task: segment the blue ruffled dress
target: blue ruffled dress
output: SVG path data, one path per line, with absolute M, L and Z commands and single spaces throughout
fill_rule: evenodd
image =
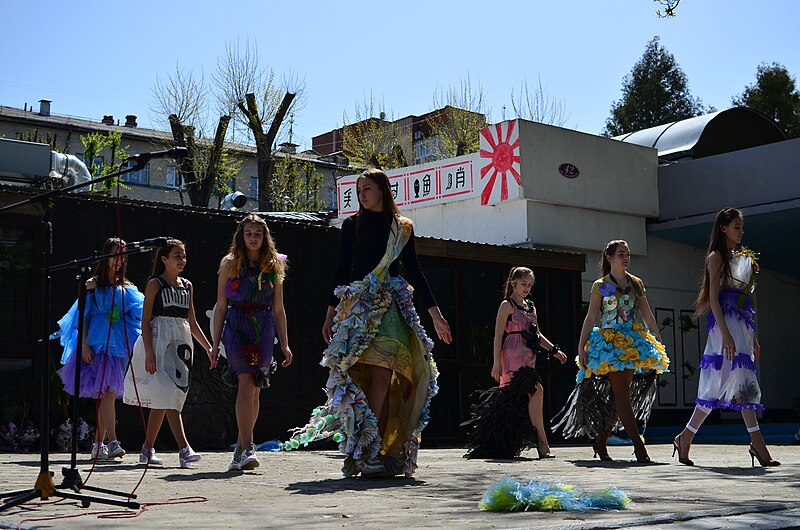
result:
M 77 299 L 65 316 L 58 321 L 61 332 L 60 341 L 64 349 L 61 360 L 63 367 L 58 371 L 67 392 L 73 395 L 76 362 L 80 363 L 81 375 L 79 397 L 97 398 L 110 391 L 115 392 L 118 399 L 123 396 L 124 378 L 130 354 L 137 339 L 141 334 L 141 324 L 144 296 L 134 285 L 118 286 L 111 287 L 98 287 L 87 292 L 84 319 L 87 330 L 85 342 L 92 350 L 94 354 L 91 364 L 84 363 L 80 354 L 75 355 L 78 335 L 78 304 Z

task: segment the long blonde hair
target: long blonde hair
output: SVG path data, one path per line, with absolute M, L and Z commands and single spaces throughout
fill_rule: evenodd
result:
M 513 292 L 513 282 L 530 276 L 535 284 L 535 276 L 532 270 L 526 267 L 513 267 L 510 272 L 504 287 L 504 298 L 508 298 Z
M 227 265 L 229 277 L 234 278 L 242 275 L 247 265 L 247 254 L 244 239 L 244 230 L 247 224 L 254 224 L 262 227 L 264 236 L 260 250 L 260 256 L 258 264 L 259 271 L 265 273 L 274 273 L 278 279 L 283 279 L 286 271 L 286 263 L 284 257 L 277 250 L 266 222 L 263 218 L 255 214 L 249 214 L 240 221 L 234 234 L 228 253 L 223 259 L 223 265 Z

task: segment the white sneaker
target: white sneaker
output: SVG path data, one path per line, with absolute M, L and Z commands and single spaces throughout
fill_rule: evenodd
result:
M 242 453 L 241 457 L 240 468 L 242 470 L 251 470 L 257 467 L 259 467 L 260 463 L 256 455 L 255 448 L 255 444 L 250 444 Z
M 108 447 L 103 443 L 99 444 L 95 442 L 92 446 L 91 453 L 91 458 L 99 460 L 105 460 L 109 458 L 109 454 Z
M 231 461 L 228 468 L 228 471 L 241 471 L 241 462 L 242 454 L 240 451 L 240 446 L 237 446 L 235 450 Z
M 190 446 L 187 446 L 179 451 L 179 464 L 181 468 L 188 468 L 190 463 L 201 461 L 202 455 L 194 452 Z
M 139 456 L 139 464 L 159 465 L 159 466 L 163 464 L 163 460 L 156 456 L 155 449 L 151 448 L 149 450 L 143 448 Z
M 113 440 L 108 443 L 107 448 L 107 458 L 113 458 L 122 457 L 126 455 L 126 452 L 121 446 L 118 440 Z

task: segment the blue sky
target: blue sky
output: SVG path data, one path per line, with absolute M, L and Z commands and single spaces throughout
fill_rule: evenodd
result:
M 305 106 L 295 117 L 295 142 L 310 148 L 311 137 L 341 125 L 343 111 L 352 116 L 355 103 L 371 92 L 395 118 L 430 111 L 436 88 L 456 85 L 467 75 L 484 86 L 494 122 L 511 114 L 511 95 L 526 77 L 530 86 L 540 78 L 550 97 L 563 101 L 568 119 L 564 126 L 591 133 L 601 132 L 612 102 L 620 97 L 622 79 L 640 57 L 648 41 L 657 34 L 688 76 L 691 93 L 721 110 L 754 79 L 760 62 L 782 62 L 796 78 L 800 75 L 799 1 L 682 0 L 675 19 L 660 19 L 654 14 L 658 6 L 650 0 L 477 2 L 468 0 L 415 2 L 349 1 L 329 2 L 213 1 L 65 2 L 49 0 L 41 3 L 5 2 L 1 8 L 5 48 L 0 57 L 0 105 L 20 107 L 50 98 L 53 113 L 97 119 L 108 113 L 123 121 L 126 114 L 138 115 L 140 127 L 154 123 L 152 90 L 157 75 L 164 77 L 174 72 L 175 64 L 210 77 L 228 41 L 249 39 L 257 44 L 261 59 L 280 75 L 289 72 L 305 79 Z

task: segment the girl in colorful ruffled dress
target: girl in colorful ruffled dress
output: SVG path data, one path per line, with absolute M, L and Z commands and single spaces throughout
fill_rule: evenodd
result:
M 646 422 L 655 398 L 655 375 L 667 371 L 669 363 L 656 322 L 649 305 L 642 280 L 627 272 L 630 262 L 630 249 L 624 240 L 615 240 L 608 243 L 602 255 L 601 268 L 602 277 L 593 283 L 588 311 L 580 334 L 577 384 L 568 401 L 555 428 L 562 428 L 565 438 L 584 435 L 595 439 L 593 446 L 595 453 L 602 460 L 611 460 L 606 447 L 607 438 L 623 425 L 633 444 L 637 462 L 648 463 L 650 459 L 638 431 L 637 419 Z M 600 326 L 593 326 L 599 313 Z
M 681 463 L 691 466 L 694 462 L 689 459 L 689 451 L 695 434 L 712 409 L 725 409 L 740 410 L 751 439 L 749 451 L 753 466 L 756 458 L 762 466 L 776 466 L 781 464 L 772 459 L 761 434 L 756 412 L 764 409 L 760 402 L 761 394 L 754 363 L 760 356 L 760 346 L 755 335 L 753 297 L 758 266 L 754 252 L 745 249 L 735 250 L 743 236 L 743 217 L 739 209 L 725 208 L 717 214 L 711 234 L 702 286 L 696 304 L 697 315 L 710 309 L 707 326 L 708 340 L 700 365 L 700 376 L 695 410 L 684 430 L 675 438 L 673 456 L 676 452 Z
M 504 299 L 501 303 L 496 318 L 491 375 L 500 385 L 481 394 L 479 403 L 473 406 L 472 418 L 463 424 L 471 426 L 467 446 L 469 450 L 464 458 L 492 458 L 509 459 L 517 456 L 525 449 L 536 447 L 539 459 L 556 457 L 550 451 L 543 420 L 543 395 L 542 382 L 535 369 L 537 351 L 549 356 L 553 355 L 563 364 L 567 359 L 564 353 L 538 330 L 536 309 L 528 298 L 535 281 L 533 270 L 525 267 L 513 267 L 510 272 L 504 290 Z
M 428 309 L 438 336 L 444 343 L 451 343 L 450 328 L 438 307 L 419 265 L 414 244 L 413 222 L 401 216 L 394 202 L 387 174 L 377 169 L 364 171 L 357 181 L 359 212 L 345 220 L 342 226 L 340 252 L 334 280 L 334 294 L 331 298 L 322 332 L 328 346 L 324 353 L 322 364 L 331 370 L 326 389 L 328 401 L 314 411 L 309 424 L 296 430 L 291 440 L 283 445 L 287 449 L 332 436 L 346 456 L 342 471 L 345 476 L 412 476 L 415 469 L 421 432 L 428 423 L 430 398 L 438 391 L 436 380 L 438 374 L 431 352 L 433 345 L 421 325 L 412 300 L 413 289 L 399 273 L 401 261 L 408 277 Z
M 74 355 L 77 344 L 78 306 L 77 300 L 68 312 L 58 323 L 61 329 L 61 344 L 65 347 L 62 359 L 63 366 L 58 372 L 68 393 L 73 394 L 76 364 L 80 362 L 80 396 L 99 399 L 97 418 L 97 439 L 92 447 L 91 456 L 99 459 L 123 457 L 126 453 L 117 439 L 116 428 L 115 399 L 123 396 L 123 381 L 130 353 L 141 331 L 143 295 L 126 277 L 126 258 L 120 255 L 97 263 L 93 277 L 86 282 L 87 291 L 81 356 Z M 123 240 L 113 237 L 107 239 L 102 250 L 103 255 L 120 252 L 125 244 Z M 103 442 L 108 437 L 108 446 Z
M 147 285 L 145 294 L 142 335 L 135 345 L 130 367 L 125 378 L 125 403 L 150 408 L 147 422 L 145 439 L 138 462 L 153 465 L 160 465 L 164 462 L 155 454 L 154 443 L 166 415 L 170 428 L 179 447 L 179 467 L 184 468 L 201 459 L 201 455 L 194 452 L 186 437 L 181 412 L 189 390 L 190 372 L 193 362 L 193 337 L 197 340 L 209 356 L 212 369 L 216 364 L 216 359 L 211 353 L 211 346 L 196 320 L 193 302 L 193 286 L 191 282 L 180 276 L 187 262 L 185 244 L 177 239 L 168 239 L 165 245 L 159 248 L 155 256 L 152 276 Z
M 280 366 L 289 367 L 293 357 L 288 342 L 287 323 L 283 300 L 283 281 L 286 267 L 284 255 L 278 253 L 266 223 L 260 216 L 250 214 L 240 222 L 234 234 L 228 254 L 221 261 L 218 278 L 218 296 L 214 317 L 213 356 L 218 356 L 221 342 L 229 364 L 222 378 L 226 383 L 237 388 L 236 413 L 238 437 L 229 471 L 251 470 L 260 465 L 253 440 L 253 432 L 259 411 L 261 389 L 268 387 L 270 375 L 276 368 L 273 353 L 276 331 L 284 358 Z

